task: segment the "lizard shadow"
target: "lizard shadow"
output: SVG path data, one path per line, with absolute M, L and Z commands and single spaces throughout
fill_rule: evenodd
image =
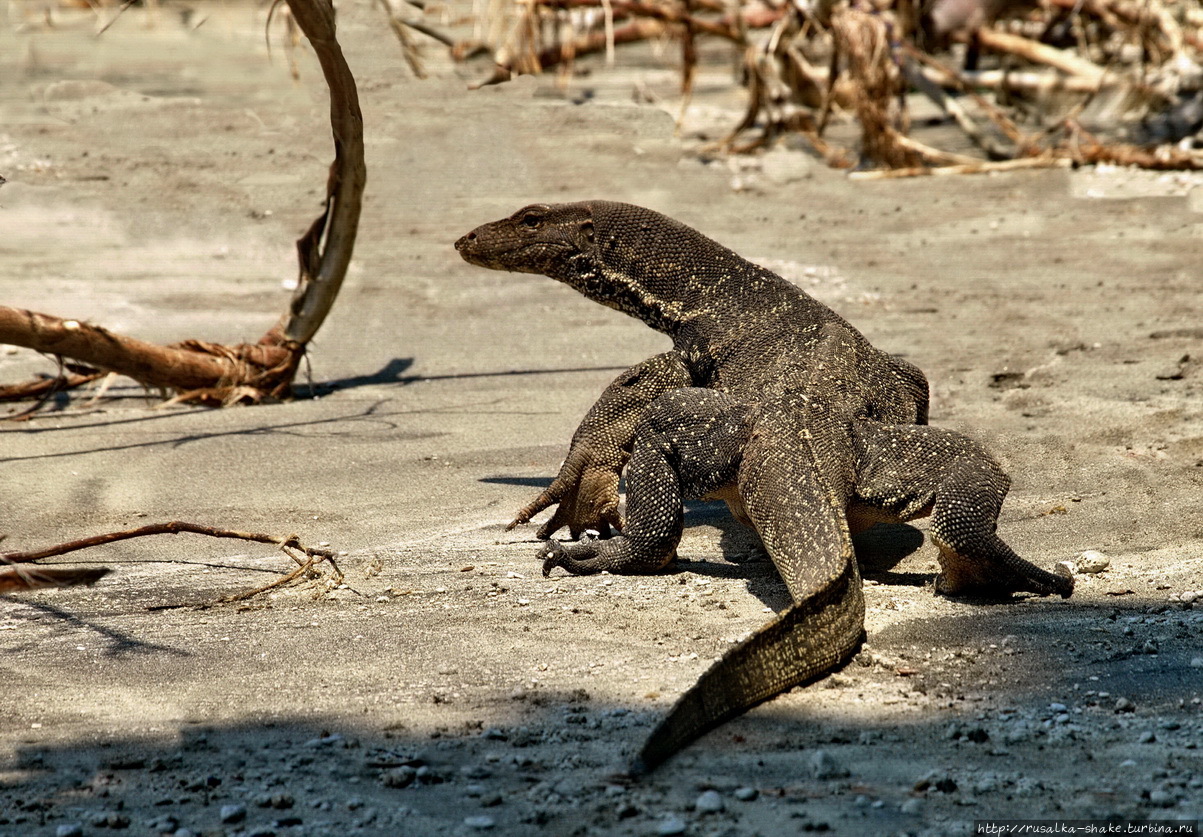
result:
M 685 528 L 705 525 L 717 528 L 720 534 L 719 547 L 725 561 L 720 562 L 706 558 L 677 558 L 667 572 L 689 572 L 713 578 L 741 578 L 746 581 L 748 590 L 766 606 L 780 611 L 792 602 L 756 531 L 736 521 L 721 502 L 686 503 Z M 879 524 L 852 537 L 855 553 L 863 577 L 887 585 L 920 587 L 932 584 L 935 573 L 896 571 L 897 565 L 920 549 L 924 542 L 924 533 L 915 527 L 901 524 Z

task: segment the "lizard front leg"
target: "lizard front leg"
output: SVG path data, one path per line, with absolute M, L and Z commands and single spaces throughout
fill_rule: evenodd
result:
M 606 541 L 590 540 L 564 546 L 554 541 L 540 551 L 545 576 L 558 566 L 578 575 L 606 571 L 625 574 L 650 573 L 664 566 L 673 558 L 683 530 L 683 499 L 702 497 L 734 482 L 747 434 L 747 408 L 723 393 L 708 389 L 682 388 L 659 397 L 637 429 L 627 477 L 628 485 L 627 524 L 621 536 Z
M 507 530 L 530 521 L 533 516 L 554 504 L 559 504 L 553 515 L 538 531 L 538 538 L 547 539 L 566 525 L 574 539 L 587 529 L 597 529 L 604 537 L 611 527 L 622 529 L 618 508 L 619 478 L 629 456 L 636 429 L 652 402 L 667 391 L 691 385 L 691 376 L 677 351 L 670 351 L 651 358 L 623 372 L 609 385 L 586 415 L 574 434 L 567 456 L 552 484 L 517 513 Z

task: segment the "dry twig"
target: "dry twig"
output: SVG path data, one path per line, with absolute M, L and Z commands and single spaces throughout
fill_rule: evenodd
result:
M 902 168 L 908 172 L 993 170 L 910 137 L 907 91 L 916 87 L 934 100 L 978 148 L 994 163 L 1043 156 L 1053 159 L 1109 159 L 1144 166 L 1194 168 L 1198 154 L 1171 145 L 1187 137 L 1203 88 L 1203 40 L 1192 3 L 1181 0 L 936 0 L 936 5 L 957 6 L 960 23 L 942 31 L 934 17 L 921 18 L 916 0 L 824 0 L 816 4 L 759 5 L 755 0 L 743 0 L 737 12 L 726 10 L 720 0 L 494 0 L 489 9 L 515 9 L 522 41 L 494 47 L 498 68 L 490 82 L 506 80 L 515 72 L 536 72 L 618 44 L 662 37 L 681 40 L 682 101 L 689 101 L 702 38 L 719 37 L 743 49 L 748 108 L 721 148 L 749 152 L 790 132 L 802 134 L 833 165 L 848 165 L 851 154 L 821 140 L 830 120 L 853 113 L 861 128 L 860 156 L 880 166 Z M 1084 150 L 1079 141 L 1057 125 L 1079 117 L 1101 91 L 1107 91 L 1106 109 L 1117 127 Z M 1132 144 L 1128 136 L 1143 117 L 1182 108 L 1187 117 L 1162 121 L 1160 146 Z M 968 44 L 964 68 L 957 70 L 920 47 L 946 43 L 945 34 Z M 545 31 L 573 33 L 565 40 L 542 41 Z
M 335 561 L 335 553 L 329 550 L 304 546 L 296 535 L 281 536 L 224 529 L 181 521 L 171 521 L 131 529 L 91 536 L 35 550 L 0 552 L 0 565 L 11 565 L 0 571 L 0 593 L 54 586 L 66 586 L 78 584 L 91 584 L 110 572 L 110 568 L 76 568 L 15 566 L 29 564 L 50 557 L 123 540 L 154 535 L 189 533 L 276 545 L 298 565 L 296 570 L 269 584 L 251 591 L 224 598 L 223 602 L 243 600 L 288 583 L 309 572 L 317 562 L 329 562 L 335 573 L 336 583 L 340 583 L 343 576 Z

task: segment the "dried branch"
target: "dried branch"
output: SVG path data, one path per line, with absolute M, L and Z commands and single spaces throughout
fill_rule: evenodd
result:
M 82 568 L 14 567 L 0 570 L 0 594 L 55 587 L 91 585 L 110 572 L 108 568 Z
M 21 401 L 32 399 L 48 399 L 58 392 L 82 386 L 110 374 L 101 370 L 81 371 L 88 367 L 77 365 L 73 368 L 60 369 L 59 373 L 53 377 L 37 378 L 20 384 L 0 386 L 0 402 Z
M 737 126 L 718 148 L 746 152 L 768 145 L 787 132 L 803 136 L 830 165 L 847 166 L 853 153 L 825 143 L 822 137 L 829 121 L 851 113 L 861 126 L 860 158 L 912 174 L 931 171 L 990 171 L 975 158 L 953 154 L 910 137 L 907 93 L 917 88 L 934 100 L 991 162 L 1032 159 L 1114 160 L 1158 168 L 1196 168 L 1199 153 L 1169 145 L 1200 134 L 1195 116 L 1203 89 L 1203 38 L 1190 3 L 1163 0 L 937 0 L 944 22 L 936 19 L 934 6 L 911 0 L 761 4 L 745 0 L 733 12 L 717 0 L 497 0 L 490 12 L 517 10 L 522 47 L 496 49 L 498 68 L 490 83 L 507 79 L 515 72 L 537 72 L 618 43 L 666 36 L 681 41 L 682 109 L 688 102 L 702 37 L 719 37 L 743 48 L 748 105 Z M 1105 104 L 1113 137 L 1160 137 L 1163 144 L 1142 146 L 1107 140 L 1086 144 L 1057 125 L 1077 118 L 1102 90 L 1111 93 Z M 947 45 L 947 36 L 968 42 L 964 69 L 953 69 L 919 47 Z M 1155 118 L 1168 113 L 1172 131 L 1140 130 L 1136 120 Z M 563 42 L 543 43 L 542 34 L 572 32 Z M 1061 48 L 1070 32 L 1077 36 L 1077 49 Z M 607 37 L 615 21 L 626 21 L 614 37 Z M 581 10 L 599 9 L 602 14 L 580 15 Z M 771 26 L 754 41 L 753 31 Z
M 335 148 L 335 159 L 330 169 L 325 210 L 297 243 L 300 266 L 299 284 L 290 305 L 290 316 L 280 331 L 286 340 L 303 345 L 314 336 L 326 317 L 341 287 L 354 247 L 366 178 L 363 137 L 363 120 L 354 79 L 336 38 L 334 8 L 329 0 L 288 0 L 295 19 L 315 50 L 330 91 L 330 118 Z
M 304 546 L 296 535 L 280 536 L 223 529 L 180 521 L 170 521 L 132 529 L 91 536 L 35 550 L 0 552 L 0 565 L 27 565 L 39 560 L 113 542 L 152 535 L 190 533 L 220 538 L 228 538 L 276 545 L 298 565 L 297 569 L 269 584 L 251 591 L 224 598 L 223 602 L 240 601 L 287 583 L 311 571 L 316 563 L 323 561 L 329 562 L 335 572 L 336 584 L 344 577 L 335 560 L 335 553 L 329 550 Z M 12 566 L 0 570 L 0 593 L 36 589 L 44 587 L 91 584 L 110 572 L 109 568 L 71 568 L 31 566 Z
M 607 41 L 606 32 L 593 32 L 576 37 L 566 46 L 559 45 L 547 48 L 536 54 L 539 67 L 546 69 L 557 66 L 569 56 L 575 57 L 600 52 L 606 49 Z M 637 20 L 624 26 L 615 28 L 612 34 L 612 43 L 622 44 L 646 40 L 660 36 L 665 30 L 665 24 L 654 20 Z M 491 77 L 475 86 L 486 86 L 510 80 L 514 73 L 519 71 L 517 59 L 498 63 Z
M 298 550 L 308 556 L 332 560 L 334 553 L 328 550 L 304 547 L 296 535 L 280 536 L 223 529 L 180 521 L 171 521 L 164 523 L 152 524 L 134 529 L 95 535 L 36 550 L 12 552 L 0 552 L 0 564 L 11 564 L 31 562 L 87 548 L 133 538 L 163 534 L 193 533 L 220 538 L 228 538 L 263 543 L 273 544 Z
M 74 358 L 95 367 L 125 375 L 151 386 L 173 387 L 183 391 L 219 386 L 226 382 L 241 381 L 260 384 L 272 391 L 271 378 L 280 365 L 288 363 L 289 350 L 281 345 L 245 344 L 234 347 L 220 347 L 195 341 L 177 346 L 162 346 L 115 334 L 99 326 L 24 310 L 0 306 L 0 342 L 23 346 L 50 354 Z
M 365 181 L 362 120 L 354 81 L 336 39 L 333 7 L 329 0 L 288 0 L 292 18 L 314 47 L 330 90 L 330 117 L 336 155 L 329 171 L 325 209 L 297 243 L 301 277 L 288 314 L 256 343 L 229 346 L 193 340 L 167 347 L 112 333 L 98 325 L 0 306 L 0 342 L 23 346 L 50 354 L 74 358 L 103 370 L 126 375 L 146 385 L 176 390 L 176 399 L 218 405 L 282 399 L 290 395 L 292 383 L 306 347 L 326 317 L 341 286 L 353 250 Z M 81 377 L 67 383 L 78 385 L 88 379 Z
M 1075 76 L 1098 83 L 1106 73 L 1105 69 L 1066 50 L 1060 50 L 1014 34 L 983 28 L 976 33 L 981 46 L 998 52 L 1011 54 L 1037 64 L 1043 64 L 1061 71 L 1071 76 Z

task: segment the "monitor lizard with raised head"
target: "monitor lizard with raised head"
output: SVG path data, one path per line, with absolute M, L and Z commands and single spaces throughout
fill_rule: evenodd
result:
M 791 595 L 793 605 L 723 656 L 685 693 L 647 739 L 633 768 L 650 770 L 705 732 L 792 687 L 821 677 L 855 655 L 864 637 L 864 599 L 850 535 L 875 523 L 931 516 L 930 535 L 940 551 L 936 591 L 947 594 L 1029 592 L 1070 596 L 1074 578 L 1062 570 L 1052 574 L 1019 557 L 995 534 L 996 522 L 1010 479 L 983 448 L 958 432 L 927 426 L 928 385 L 920 369 L 878 350 L 840 316 L 784 279 L 746 260 L 685 225 L 645 208 L 613 202 L 589 202 L 533 205 L 463 236 L 455 246 L 467 262 L 494 269 L 547 275 L 672 337 L 673 348 L 620 374 L 583 418 L 555 481 L 515 517 L 510 529 L 555 504 L 555 513 L 538 531 L 542 539 L 567 526 L 574 539 L 589 528 L 617 536 L 565 544 L 553 540 L 539 551 L 545 576 L 558 566 L 571 573 L 652 573 L 672 561 L 683 530 L 683 499 L 722 498 L 739 521 L 755 527 Z M 626 521 L 619 519 L 619 477 L 627 468 Z

